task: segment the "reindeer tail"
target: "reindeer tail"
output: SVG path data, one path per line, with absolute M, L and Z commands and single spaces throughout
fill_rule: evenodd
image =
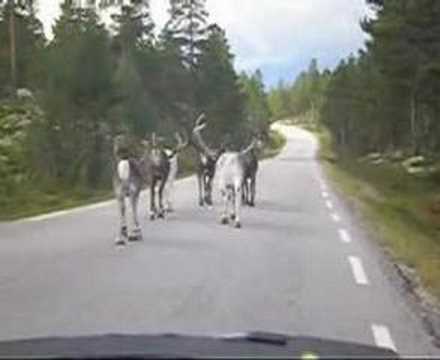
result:
M 130 176 L 130 164 L 128 160 L 123 160 L 119 161 L 117 168 L 118 175 L 120 180 L 124 182 L 127 182 Z

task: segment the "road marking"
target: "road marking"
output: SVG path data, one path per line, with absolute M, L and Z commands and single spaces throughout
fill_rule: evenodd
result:
M 18 223 L 37 222 L 56 218 L 68 215 L 77 214 L 92 210 L 96 210 L 102 208 L 110 206 L 116 206 L 115 200 L 109 200 L 107 201 L 99 202 L 94 204 L 77 207 L 70 209 L 63 210 L 49 213 L 27 218 L 21 219 L 14 222 Z M 188 176 L 177 180 L 174 184 L 182 184 L 186 182 L 192 181 L 193 176 Z M 146 190 L 141 193 L 141 199 L 144 199 L 148 194 Z
M 353 275 L 357 284 L 360 285 L 368 285 L 369 283 L 368 279 L 361 261 L 360 258 L 354 256 L 350 256 L 348 259 L 352 269 Z
M 342 242 L 347 243 L 351 243 L 352 240 L 350 235 L 348 231 L 345 229 L 340 229 L 338 230 L 339 236 Z
M 341 220 L 340 216 L 336 213 L 332 212 L 334 213 L 331 213 L 331 216 L 334 222 L 339 223 Z
M 110 205 L 114 202 L 114 200 L 110 200 L 110 201 L 103 202 L 91 205 L 76 208 L 72 209 L 59 211 L 28 218 L 22 220 L 20 221 L 27 222 L 36 222 L 56 218 L 70 214 L 74 214 L 97 209 L 106 207 Z
M 329 209 L 333 209 L 333 207 L 334 207 L 332 202 L 329 200 L 326 201 L 326 205 Z
M 371 326 L 375 342 L 378 347 L 390 349 L 396 352 L 397 352 L 397 349 L 394 343 L 389 330 L 386 326 L 374 324 Z
M 325 191 L 322 191 L 322 194 L 323 198 L 327 198 L 325 199 L 329 198 L 329 193 Z

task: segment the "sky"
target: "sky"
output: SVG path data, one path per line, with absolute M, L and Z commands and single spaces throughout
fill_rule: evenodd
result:
M 210 22 L 216 22 L 225 29 L 235 58 L 235 66 L 237 70 L 253 71 L 258 68 L 262 70 L 266 85 L 270 87 L 278 83 L 281 79 L 285 82 L 291 82 L 303 70 L 307 68 L 310 61 L 313 57 L 317 58 L 321 69 L 326 68 L 334 68 L 340 60 L 363 47 L 365 37 L 359 26 L 359 20 L 369 13 L 364 0 L 207 0 L 207 8 L 210 14 Z M 39 0 L 39 15 L 49 36 L 51 27 L 59 12 L 59 4 L 61 0 Z M 168 0 L 150 0 L 152 13 L 156 25 L 159 30 L 167 20 Z

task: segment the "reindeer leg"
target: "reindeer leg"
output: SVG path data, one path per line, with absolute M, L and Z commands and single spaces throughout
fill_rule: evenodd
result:
M 207 176 L 205 188 L 205 202 L 208 206 L 212 207 L 213 204 L 212 199 L 212 183 L 213 179 L 211 176 Z
M 129 241 L 141 241 L 142 239 L 142 233 L 138 218 L 138 202 L 140 193 L 141 192 L 137 191 L 135 192 L 130 194 L 130 200 L 132 208 L 132 212 L 133 220 L 134 227 L 132 235 L 129 237 Z
M 126 239 L 127 241 L 128 235 L 126 217 L 126 213 L 125 198 L 122 189 L 117 190 L 117 200 L 119 209 L 120 217 L 120 229 L 119 234 L 116 240 L 115 245 L 120 246 L 122 246 L 126 244 Z
M 199 194 L 199 206 L 203 207 L 204 205 L 204 184 L 203 173 L 202 175 L 199 171 L 197 175 Z
M 242 195 L 241 193 L 242 204 L 245 205 L 248 203 L 248 184 L 247 179 L 244 179 L 242 186 Z
M 223 211 L 221 217 L 221 223 L 222 225 L 226 225 L 229 223 L 228 212 L 228 205 L 229 199 L 228 190 L 224 188 L 223 187 L 221 191 L 221 195 L 223 202 Z
M 236 218 L 235 206 L 234 205 L 236 201 L 236 199 L 239 194 L 235 194 L 237 193 L 232 189 L 230 191 L 230 209 L 231 207 L 230 218 L 233 222 Z M 238 199 L 240 199 L 241 200 L 239 196 Z
M 256 188 L 256 178 L 254 175 L 251 179 L 250 190 L 250 199 L 249 204 L 252 208 L 253 207 L 255 206 Z
M 162 219 L 165 218 L 165 213 L 163 205 L 163 193 L 164 187 L 166 183 L 165 181 L 161 181 L 160 184 L 158 198 L 159 196 L 159 208 L 158 217 Z
M 233 194 L 234 192 L 234 200 L 235 226 L 237 228 L 241 228 L 240 215 L 240 211 L 241 191 L 241 185 L 240 183 L 236 183 L 234 187 Z
M 155 220 L 156 214 L 155 197 L 156 179 L 152 179 L 150 187 L 150 220 Z

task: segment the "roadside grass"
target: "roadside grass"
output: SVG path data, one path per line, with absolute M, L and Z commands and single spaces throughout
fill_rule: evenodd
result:
M 91 204 L 98 202 L 113 199 L 113 193 L 111 188 L 95 190 L 80 188 L 74 189 L 53 184 L 52 186 L 43 186 L 37 183 L 21 185 L 19 190 L 15 189 L 8 192 L 6 196 L 0 196 L 0 221 L 11 221 L 19 219 L 57 211 L 64 210 Z M 269 158 L 277 155 L 285 145 L 286 141 L 283 135 L 271 130 L 269 144 L 263 151 L 262 158 Z M 192 149 L 183 153 L 179 160 L 180 166 L 179 178 L 189 176 L 195 172 L 196 154 Z
M 10 221 L 56 211 L 69 209 L 111 199 L 113 194 L 109 189 L 105 190 L 67 189 L 55 188 L 51 191 L 38 189 L 25 189 L 18 194 L 14 193 L 6 199 L 0 200 L 0 221 Z
M 349 154 L 336 154 L 333 149 L 331 138 L 325 130 L 319 129 L 317 133 L 320 140 L 321 146 L 319 155 L 330 181 L 337 190 L 345 194 L 365 220 L 371 233 L 391 255 L 394 261 L 404 264 L 415 270 L 423 286 L 440 301 L 440 214 L 432 211 L 432 207 L 440 192 L 440 183 L 434 179 L 424 178 L 417 178 L 407 174 L 400 166 L 391 164 L 375 165 L 360 163 Z
M 279 132 L 274 130 L 270 130 L 269 136 L 269 140 L 268 144 L 264 150 L 262 156 L 263 159 L 271 158 L 277 156 L 285 146 L 287 141 L 284 135 L 283 135 Z

